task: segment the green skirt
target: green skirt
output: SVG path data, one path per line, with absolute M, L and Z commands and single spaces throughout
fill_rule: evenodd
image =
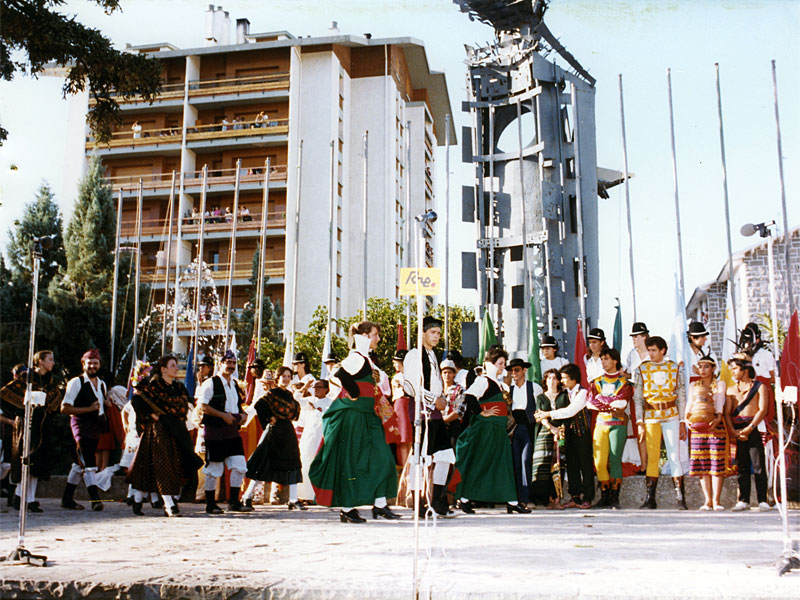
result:
M 486 417 L 477 414 L 465 431 L 459 436 L 456 448 L 456 474 L 453 479 L 457 481 L 455 492 L 457 497 L 481 502 L 507 502 L 517 500 L 517 495 L 510 442 L 506 430 L 507 416 Z

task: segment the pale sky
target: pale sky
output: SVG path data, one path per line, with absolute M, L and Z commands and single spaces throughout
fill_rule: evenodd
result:
M 720 62 L 734 253 L 758 241 L 738 235 L 742 223 L 776 220 L 782 228 L 770 59 L 777 62 L 786 191 L 790 227 L 800 225 L 800 204 L 796 199 L 800 186 L 800 116 L 797 99 L 800 92 L 800 3 L 790 0 L 608 0 L 552 0 L 545 19 L 553 33 L 597 80 L 596 133 L 599 166 L 622 170 L 618 75 L 623 74 L 630 172 L 636 173 L 630 184 L 639 318 L 668 340 L 673 316 L 673 278 L 677 262 L 674 201 L 667 103 L 666 68 L 672 69 L 680 200 L 687 301 L 695 287 L 714 279 L 727 259 L 714 64 Z M 286 29 L 296 35 L 324 35 L 334 19 L 344 35 L 370 32 L 376 37 L 412 36 L 424 42 L 431 69 L 445 71 L 458 132 L 468 122 L 459 105 L 465 98 L 464 44 L 481 44 L 493 38 L 492 28 L 470 20 L 449 0 L 341 0 L 337 1 L 275 0 L 268 2 L 224 1 L 232 19 L 248 17 L 252 32 Z M 51 184 L 66 218 L 74 201 L 82 157 L 82 117 L 60 97 L 60 81 L 48 78 L 35 80 L 19 77 L 10 83 L 0 83 L 0 117 L 11 138 L 0 150 L 0 247 L 5 248 L 8 228 L 45 178 Z M 88 1 L 67 2 L 66 11 L 108 36 L 118 47 L 168 41 L 179 47 L 201 47 L 207 2 L 187 0 L 122 0 L 124 13 L 108 16 Z M 628 269 L 623 187 L 619 185 L 608 200 L 600 200 L 600 324 L 610 338 L 616 297 L 621 297 L 625 334 L 633 320 Z M 460 164 L 460 149 L 451 148 L 451 238 L 464 240 L 459 250 L 473 247 L 474 225 L 459 224 L 460 185 L 471 185 L 472 168 Z M 453 252 L 451 290 L 454 302 L 475 303 L 474 292 L 459 292 L 460 270 Z M 444 150 L 437 154 L 437 202 L 444 213 Z M 437 223 L 440 242 L 444 239 L 441 218 Z

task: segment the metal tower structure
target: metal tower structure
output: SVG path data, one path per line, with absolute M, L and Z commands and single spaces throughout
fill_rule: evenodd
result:
M 474 185 L 462 188 L 463 221 L 476 223 L 477 251 L 462 254 L 462 286 L 479 291 L 481 313 L 488 309 L 504 346 L 513 353 L 527 350 L 532 300 L 536 310 L 539 335 L 550 333 L 571 353 L 577 321 L 582 318 L 585 329 L 596 324 L 598 309 L 598 259 L 597 202 L 598 186 L 595 138 L 595 80 L 548 30 L 542 19 L 547 5 L 546 1 L 454 0 L 463 12 L 495 28 L 495 41 L 483 47 L 466 47 L 468 71 L 467 84 L 469 100 L 461 106 L 473 123 L 463 131 L 462 161 L 474 164 Z

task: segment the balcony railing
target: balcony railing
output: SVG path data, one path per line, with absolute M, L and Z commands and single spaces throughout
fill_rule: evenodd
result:
M 143 282 L 152 284 L 155 283 L 163 283 L 166 275 L 166 266 L 162 265 L 154 266 L 143 266 L 141 278 Z M 228 264 L 222 264 L 216 265 L 212 264 L 208 266 L 211 275 L 217 285 L 224 285 L 229 276 L 230 269 Z M 265 275 L 269 277 L 284 277 L 285 273 L 284 260 L 266 260 L 265 269 Z M 252 275 L 252 262 L 239 262 L 234 265 L 233 275 L 234 279 L 249 279 Z M 174 266 L 170 266 L 170 279 L 174 279 Z
M 168 229 L 166 219 L 142 219 L 142 236 L 149 236 L 168 235 Z M 206 216 L 205 233 L 220 231 L 230 232 L 233 223 L 224 216 Z M 252 230 L 261 230 L 261 212 L 249 215 L 240 215 L 237 224 L 237 232 Z M 268 211 L 267 216 L 267 229 L 281 229 L 286 227 L 286 217 L 285 212 L 276 212 Z M 183 234 L 194 233 L 199 233 L 200 227 L 199 216 L 183 218 L 182 227 Z M 121 237 L 132 237 L 136 235 L 136 223 L 132 221 L 123 221 L 121 225 Z M 177 235 L 177 225 L 173 225 L 173 235 Z
M 290 80 L 287 72 L 273 74 L 223 79 L 189 81 L 189 98 L 225 94 L 238 94 L 262 91 L 288 90 Z M 162 84 L 162 91 L 155 101 L 182 99 L 184 95 L 184 82 Z M 117 95 L 112 96 L 120 104 L 145 104 L 145 100 L 139 96 L 127 98 Z M 88 105 L 92 106 L 97 102 L 91 98 Z
M 106 177 L 106 182 L 111 185 L 115 193 L 121 189 L 125 191 L 137 189 L 140 178 L 143 184 L 143 190 L 169 190 L 171 186 L 172 172 L 164 173 Z M 216 186 L 227 186 L 234 185 L 236 168 L 208 170 L 207 188 L 212 189 Z M 253 167 L 251 168 L 242 168 L 240 176 L 240 183 L 264 183 L 264 167 Z M 202 170 L 186 172 L 184 179 L 184 187 L 187 191 L 191 188 L 198 188 L 202 186 Z M 270 167 L 270 182 L 277 181 L 287 181 L 287 168 L 284 164 Z M 179 185 L 179 174 L 176 173 L 176 192 Z
M 266 121 L 259 121 L 254 119 L 228 123 L 203 124 L 198 122 L 187 129 L 187 142 L 195 141 L 225 139 L 241 137 L 267 135 L 284 135 L 288 133 L 288 119 L 270 119 Z M 102 146 L 98 145 L 92 136 L 87 136 L 85 146 L 88 151 L 96 147 L 105 148 L 151 146 L 157 146 L 163 144 L 176 144 L 181 142 L 181 127 L 174 127 L 159 128 L 136 131 L 131 130 L 114 132 L 108 143 Z

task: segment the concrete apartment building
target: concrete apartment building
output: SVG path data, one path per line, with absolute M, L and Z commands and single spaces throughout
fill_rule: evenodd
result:
M 444 75 L 430 70 L 423 43 L 412 38 L 373 39 L 370 35 L 341 35 L 334 23 L 325 37 L 296 37 L 287 32 L 250 33 L 248 19 L 237 19 L 234 39 L 229 15 L 220 7 L 208 6 L 205 46 L 181 50 L 167 43 L 127 47 L 130 52 L 146 53 L 163 61 L 164 92 L 151 104 L 138 99 L 120 99 L 122 122 L 109 144 L 98 145 L 88 136 L 85 154 L 98 153 L 116 196 L 122 192 L 122 244 L 136 242 L 138 184 L 142 179 L 142 279 L 164 290 L 169 204 L 174 170 L 178 219 L 172 220 L 170 267 L 185 268 L 198 254 L 203 166 L 207 167 L 206 210 L 232 208 L 237 161 L 241 161 L 239 203 L 250 214 L 237 220 L 235 265 L 233 271 L 232 304 L 235 311 L 248 301 L 253 258 L 260 238 L 266 159 L 270 160 L 265 258 L 268 278 L 265 296 L 284 307 L 286 332 L 292 301 L 296 207 L 299 199 L 297 330 L 304 330 L 317 306 L 328 303 L 328 256 L 335 252 L 335 316 L 354 315 L 361 306 L 363 291 L 363 136 L 368 130 L 367 213 L 368 277 L 366 292 L 371 297 L 397 298 L 399 270 L 409 258 L 404 242 L 408 218 L 434 207 L 434 148 L 445 144 L 446 116 L 452 112 Z M 206 219 L 203 255 L 225 306 L 233 220 L 221 217 Z M 335 240 L 330 253 L 328 248 L 332 186 L 335 194 Z M 425 263 L 433 267 L 433 229 L 427 228 Z M 184 349 L 186 331 L 177 347 Z

